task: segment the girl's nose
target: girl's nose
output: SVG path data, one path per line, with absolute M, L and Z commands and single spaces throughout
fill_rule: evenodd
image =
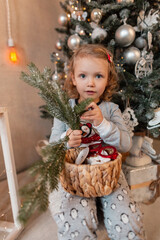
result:
M 94 78 L 92 77 L 90 77 L 88 81 L 88 86 L 94 86 L 95 84 Z

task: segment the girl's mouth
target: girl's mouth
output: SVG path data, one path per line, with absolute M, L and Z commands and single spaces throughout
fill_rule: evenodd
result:
M 86 91 L 86 92 L 88 95 L 92 95 L 95 94 L 95 91 Z

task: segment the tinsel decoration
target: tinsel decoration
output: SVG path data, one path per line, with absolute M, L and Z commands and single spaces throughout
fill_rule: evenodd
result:
M 46 161 L 41 160 L 35 163 L 30 169 L 31 176 L 35 176 L 34 181 L 22 188 L 20 192 L 24 199 L 22 206 L 19 212 L 19 219 L 21 223 L 25 224 L 27 221 L 36 210 L 44 211 L 47 210 L 49 202 L 48 197 L 50 192 L 58 188 L 59 175 L 64 167 L 64 162 L 65 154 L 67 149 L 66 144 L 69 138 L 67 136 L 57 142 L 51 143 L 44 147 L 42 153 Z M 86 106 L 91 103 L 92 99 L 87 99 L 83 101 L 72 109 L 69 102 L 69 98 L 65 92 L 61 88 L 58 82 L 51 80 L 52 73 L 50 68 L 44 68 L 44 71 L 41 73 L 35 65 L 32 63 L 29 65 L 30 75 L 26 73 L 22 72 L 21 77 L 25 82 L 34 87 L 40 89 L 39 93 L 41 97 L 45 100 L 46 104 L 46 109 L 50 114 L 51 116 L 55 117 L 64 122 L 73 130 L 80 128 L 80 117 L 85 111 Z

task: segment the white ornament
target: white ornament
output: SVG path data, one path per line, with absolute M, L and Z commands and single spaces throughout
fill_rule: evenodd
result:
M 148 127 L 146 128 L 151 129 L 155 128 L 160 127 L 160 108 L 158 108 L 154 110 L 154 118 L 148 122 Z
M 133 135 L 133 133 L 134 127 L 138 125 L 138 121 L 135 115 L 133 110 L 131 108 L 127 107 L 123 113 L 122 116 L 128 131 L 132 137 Z
M 142 58 L 141 56 L 137 62 L 136 61 L 135 70 L 135 74 L 137 78 L 143 78 L 150 75 L 151 74 L 153 70 L 152 66 L 153 60 L 153 54 L 151 51 L 148 55 L 145 50 L 142 53 Z
M 91 24 L 90 22 L 91 27 L 94 29 L 92 33 L 91 37 L 94 41 L 97 37 L 98 38 L 102 41 L 103 40 L 107 37 L 107 33 L 104 29 L 100 28 L 97 24 L 92 22 Z
M 78 11 L 73 11 L 71 15 L 72 18 L 79 21 L 86 21 L 86 19 L 88 14 L 85 10 L 85 12 L 82 10 L 76 10 Z
M 125 24 L 121 26 L 116 30 L 115 37 L 115 39 L 118 44 L 123 47 L 128 47 L 126 46 L 132 45 L 130 44 L 134 41 L 135 37 L 135 32 L 134 28 L 131 25 Z
M 131 47 L 129 48 L 124 51 L 124 59 L 126 64 L 130 64 L 132 65 L 136 63 L 139 59 L 141 55 L 140 50 L 138 48 L 134 47 Z
M 156 152 L 153 147 L 153 139 L 146 136 L 145 136 L 143 141 L 141 150 L 146 154 L 150 156 L 150 157 L 154 159 L 155 158 L 157 158 Z
M 147 29 L 151 29 L 156 25 L 158 24 L 159 14 L 159 10 L 158 10 L 154 12 L 153 11 L 155 10 L 151 9 L 148 14 L 149 15 L 145 16 L 145 11 L 143 10 L 141 10 L 137 19 L 137 29 L 135 30 L 139 31 Z

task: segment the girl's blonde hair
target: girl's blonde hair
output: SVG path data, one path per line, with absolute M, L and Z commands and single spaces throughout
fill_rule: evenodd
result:
M 101 100 L 109 101 L 112 97 L 113 93 L 115 93 L 118 88 L 118 76 L 116 72 L 115 66 L 113 62 L 111 53 L 103 46 L 98 44 L 86 44 L 81 46 L 75 51 L 70 60 L 69 71 L 67 79 L 66 79 L 64 87 L 67 92 L 71 98 L 78 98 L 79 96 L 78 92 L 77 91 L 76 86 L 74 86 L 72 80 L 72 76 L 74 73 L 75 61 L 79 58 L 84 57 L 91 56 L 102 59 L 106 60 L 108 63 L 108 83 L 104 92 L 101 97 Z

